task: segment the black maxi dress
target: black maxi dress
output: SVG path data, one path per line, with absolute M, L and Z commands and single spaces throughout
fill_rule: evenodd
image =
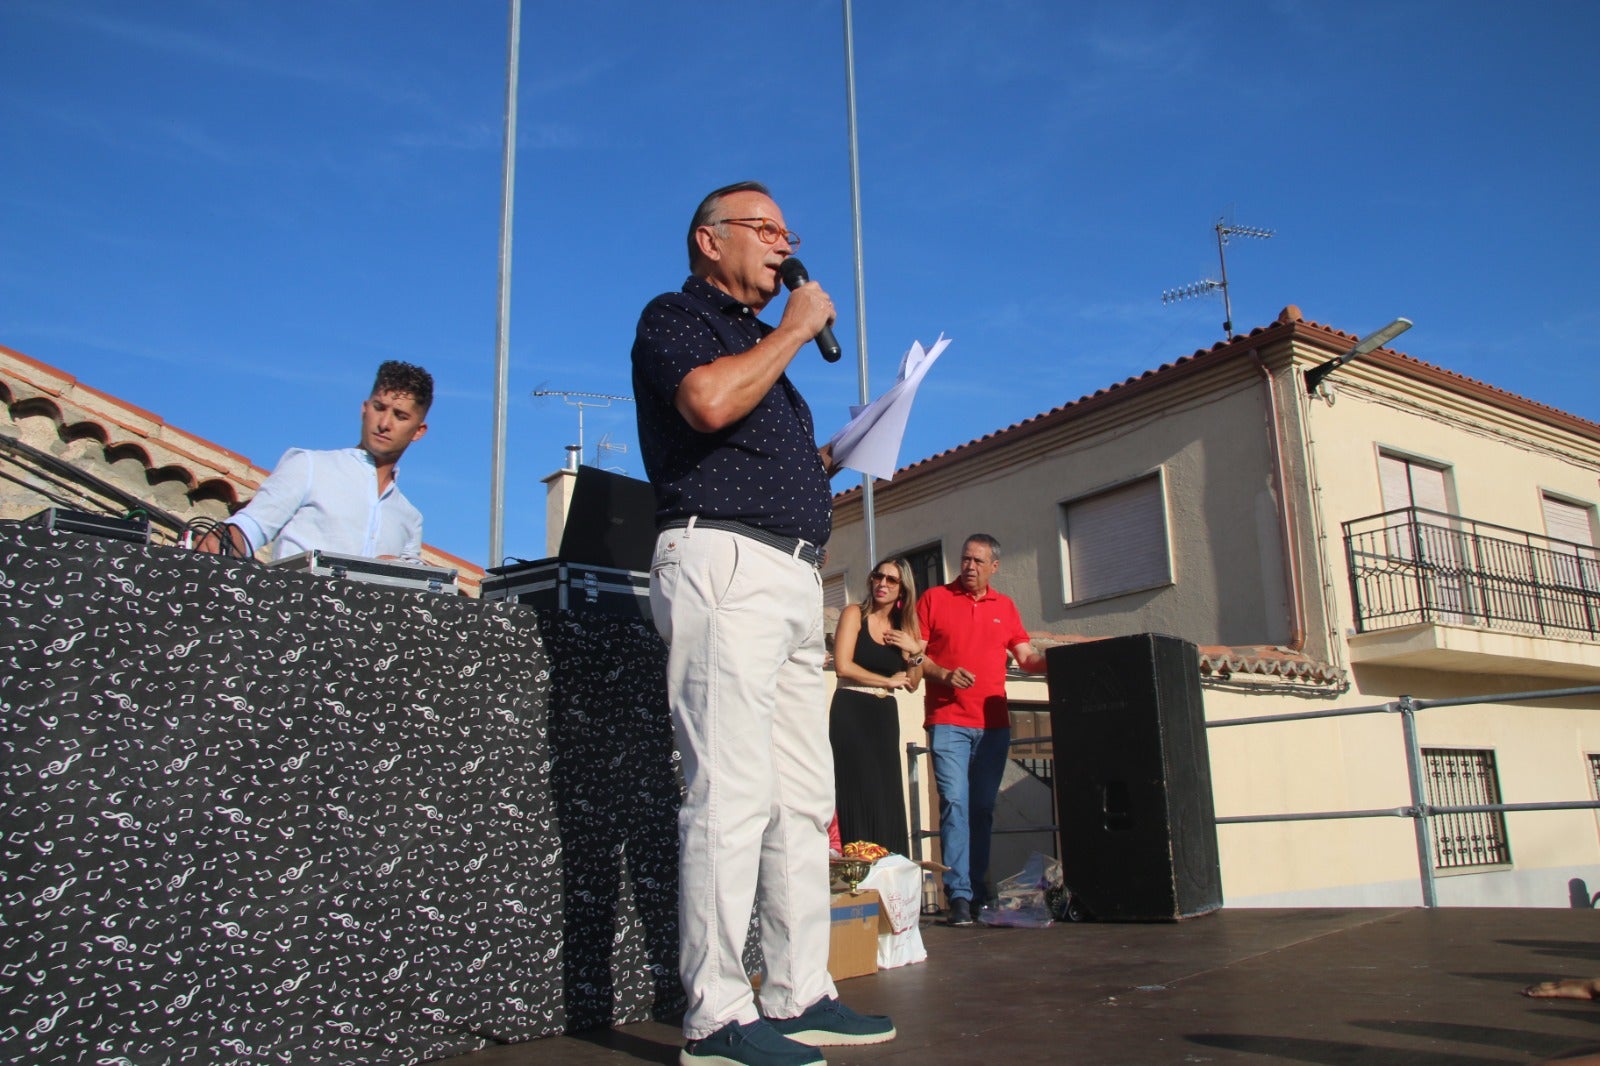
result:
M 909 854 L 906 810 L 901 768 L 903 756 L 899 738 L 897 700 L 842 688 L 835 692 L 831 706 L 829 731 L 835 769 L 836 802 L 841 842 L 871 841 L 901 855 Z M 854 662 L 863 669 L 889 677 L 906 669 L 901 650 L 873 641 L 863 617 L 854 652 Z

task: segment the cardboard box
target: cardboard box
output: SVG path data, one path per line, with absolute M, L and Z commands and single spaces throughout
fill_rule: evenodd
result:
M 845 892 L 834 894 L 831 898 L 830 947 L 828 969 L 834 981 L 877 973 L 878 943 L 882 910 L 880 897 L 874 889 L 857 893 Z

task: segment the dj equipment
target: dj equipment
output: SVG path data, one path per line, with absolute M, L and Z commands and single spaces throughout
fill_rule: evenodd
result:
M 518 562 L 488 569 L 481 585 L 481 599 L 512 601 L 536 607 L 600 613 L 650 620 L 649 568 L 656 538 L 654 493 L 648 483 L 593 467 L 579 467 L 557 557 Z
M 309 574 L 437 593 L 457 591 L 457 570 L 398 560 L 378 559 L 340 554 L 315 549 L 268 562 L 266 566 L 289 571 L 301 571 Z
M 126 517 L 54 507 L 41 510 L 24 520 L 24 524 L 40 527 L 56 532 L 84 534 L 144 544 L 149 544 L 150 528 L 148 516 Z
M 481 599 L 493 601 L 502 600 L 544 608 L 605 613 L 650 620 L 649 573 L 547 559 L 488 569 L 481 585 Z
M 1074 897 L 1097 918 L 1124 921 L 1169 921 L 1207 913 L 1223 905 L 1208 748 L 1196 646 L 1178 638 L 1148 633 L 1050 648 L 1046 651 L 1064 880 Z

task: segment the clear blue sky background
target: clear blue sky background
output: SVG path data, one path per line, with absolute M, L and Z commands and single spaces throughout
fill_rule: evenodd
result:
M 1215 220 L 1276 229 L 1274 239 L 1229 244 L 1235 328 L 1265 325 L 1289 302 L 1317 321 L 1362 335 L 1403 314 L 1417 325 L 1395 345 L 1413 356 L 1599 421 L 1600 67 L 1600 5 L 1587 0 L 1316 3 L 1260 0 L 1207 4 L 857 0 L 855 42 L 871 390 L 882 392 L 912 339 L 955 338 L 920 393 L 900 462 L 904 466 L 1221 340 L 1222 303 L 1215 297 L 1163 307 L 1162 290 L 1216 275 Z M 486 563 L 507 4 L 502 0 L 0 0 L 0 341 L 270 467 L 286 447 L 353 445 L 359 407 L 377 362 L 396 356 L 428 365 L 440 386 L 429 435 L 405 457 L 401 476 L 435 546 Z M 506 552 L 529 559 L 544 555 L 543 484 L 577 436 L 577 410 L 535 388 L 629 394 L 628 354 L 638 311 L 651 296 L 682 284 L 687 217 L 710 187 L 750 177 L 771 183 L 813 276 L 834 293 L 847 360 L 830 367 L 808 349 L 791 370 L 828 437 L 858 393 L 842 15 L 840 0 L 592 0 L 568 5 L 524 0 L 516 195 Z M 586 462 L 603 436 L 625 448 L 599 460 L 642 477 L 630 404 L 585 412 Z

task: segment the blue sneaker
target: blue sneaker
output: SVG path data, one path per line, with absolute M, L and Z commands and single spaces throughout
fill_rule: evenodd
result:
M 785 1036 L 764 1018 L 745 1024 L 731 1022 L 706 1038 L 688 1041 L 679 1056 L 680 1066 L 820 1066 L 826 1061 L 814 1048 Z
M 894 1039 L 897 1030 L 888 1016 L 859 1014 L 835 998 L 825 997 L 797 1017 L 786 1019 L 768 1019 L 773 1028 L 786 1037 L 802 1044 L 818 1046 L 863 1045 L 882 1043 Z

